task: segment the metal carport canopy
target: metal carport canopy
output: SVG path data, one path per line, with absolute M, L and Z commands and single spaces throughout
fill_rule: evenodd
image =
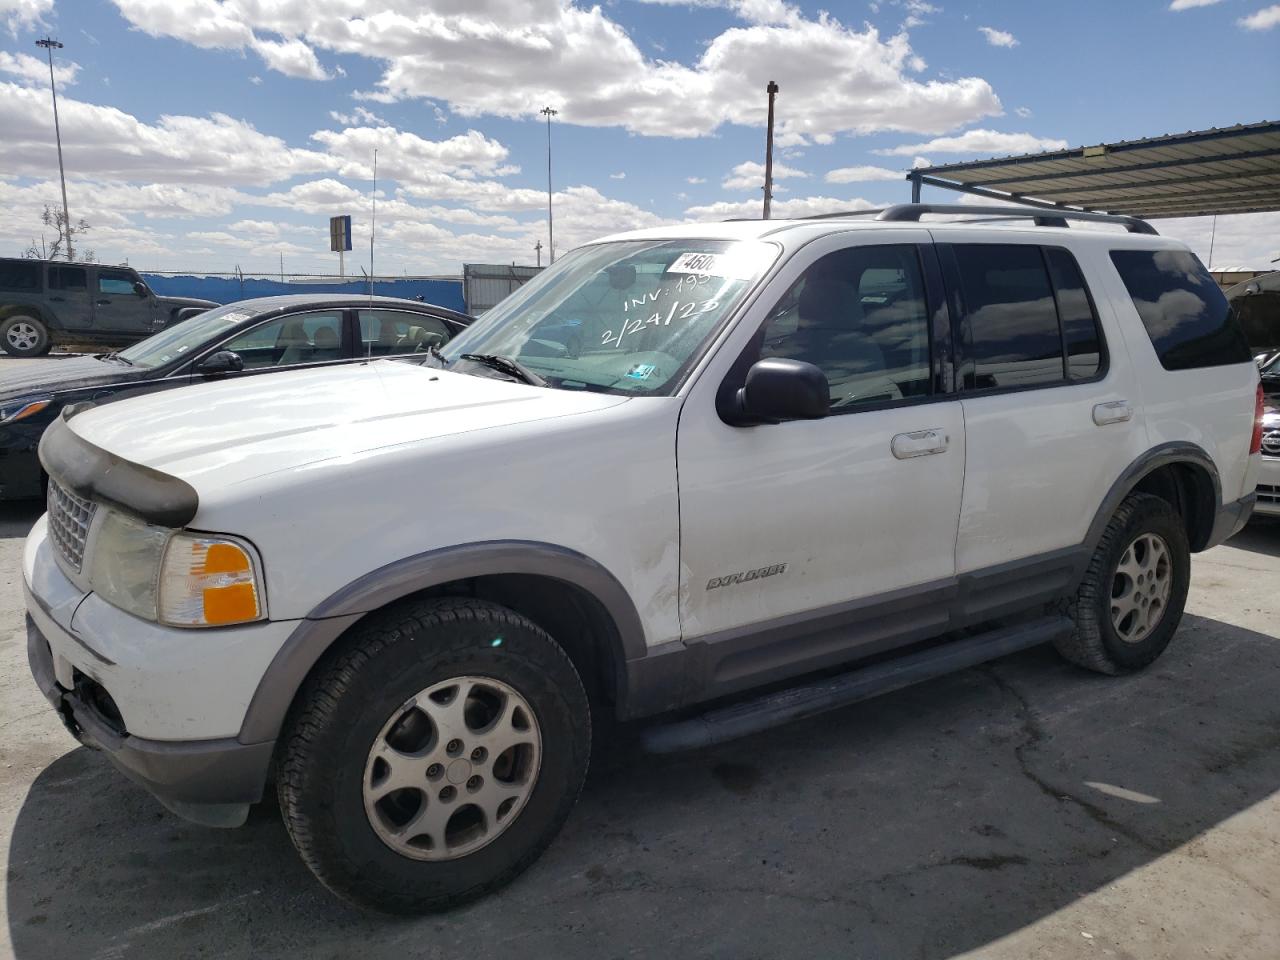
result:
M 921 184 L 1004 200 L 1129 215 L 1145 218 L 1280 211 L 1280 120 L 1050 152 L 918 168 L 906 174 L 912 183 L 913 201 L 918 201 Z

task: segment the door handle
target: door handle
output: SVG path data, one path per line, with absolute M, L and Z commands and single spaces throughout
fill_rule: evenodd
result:
M 1129 402 L 1125 400 L 1121 400 L 1097 404 L 1093 408 L 1092 415 L 1094 423 L 1099 426 L 1129 421 L 1132 417 L 1133 410 Z
M 905 459 L 943 453 L 949 448 L 949 437 L 941 427 L 894 435 L 891 442 L 891 451 L 896 459 Z
M 112 300 L 104 298 L 95 300 L 96 305 L 110 305 L 112 302 Z

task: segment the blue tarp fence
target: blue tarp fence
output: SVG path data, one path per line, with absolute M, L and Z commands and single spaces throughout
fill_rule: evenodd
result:
M 357 296 L 369 294 L 369 282 L 360 279 L 343 282 L 292 282 L 267 279 L 208 276 L 141 274 L 157 295 L 200 298 L 223 304 L 252 298 L 290 294 L 331 293 Z M 418 299 L 454 310 L 465 311 L 462 280 L 440 279 L 389 278 L 375 280 L 374 295 Z

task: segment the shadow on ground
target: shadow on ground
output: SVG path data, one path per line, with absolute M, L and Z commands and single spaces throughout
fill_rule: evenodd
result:
M 1228 546 L 1272 557 L 1280 557 L 1280 518 L 1259 517 L 1254 519 L 1239 533 L 1227 542 Z
M 277 816 L 262 810 L 242 830 L 221 832 L 185 825 L 113 772 L 102 757 L 80 748 L 67 753 L 39 774 L 19 812 L 9 852 L 8 913 L 14 953 L 21 960 L 63 960 L 67 957 L 380 957 L 520 954 L 533 957 L 696 956 L 771 957 L 796 955 L 939 958 L 990 943 L 1139 868 L 1280 789 L 1280 644 L 1270 636 L 1189 616 L 1167 656 L 1144 675 L 1114 680 L 1081 673 L 1042 649 L 715 749 L 671 758 L 648 758 L 623 745 L 602 750 L 581 803 L 561 838 L 521 880 L 489 899 L 447 916 L 408 921 L 369 916 L 343 905 L 319 888 L 295 856 Z

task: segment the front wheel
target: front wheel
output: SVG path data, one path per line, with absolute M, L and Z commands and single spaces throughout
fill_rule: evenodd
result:
M 1166 500 L 1137 492 L 1127 497 L 1116 511 L 1099 542 L 1076 596 L 1068 602 L 1067 611 L 1077 626 L 1073 634 L 1057 644 L 1064 658 L 1082 667 L 1111 675 L 1141 669 L 1155 660 L 1168 646 L 1183 614 L 1190 578 L 1190 552 L 1182 519 Z
M 0 325 L 0 348 L 10 355 L 20 357 L 34 357 L 48 353 L 52 345 L 48 329 L 44 323 L 33 317 L 22 315 L 8 317 Z
M 525 617 L 495 604 L 465 598 L 419 601 L 376 615 L 306 684 L 283 743 L 278 790 L 286 826 L 305 863 L 329 889 L 354 903 L 392 913 L 417 913 L 451 908 L 499 888 L 528 867 L 556 835 L 575 803 L 586 774 L 591 748 L 591 720 L 586 694 L 573 664 L 552 638 Z

